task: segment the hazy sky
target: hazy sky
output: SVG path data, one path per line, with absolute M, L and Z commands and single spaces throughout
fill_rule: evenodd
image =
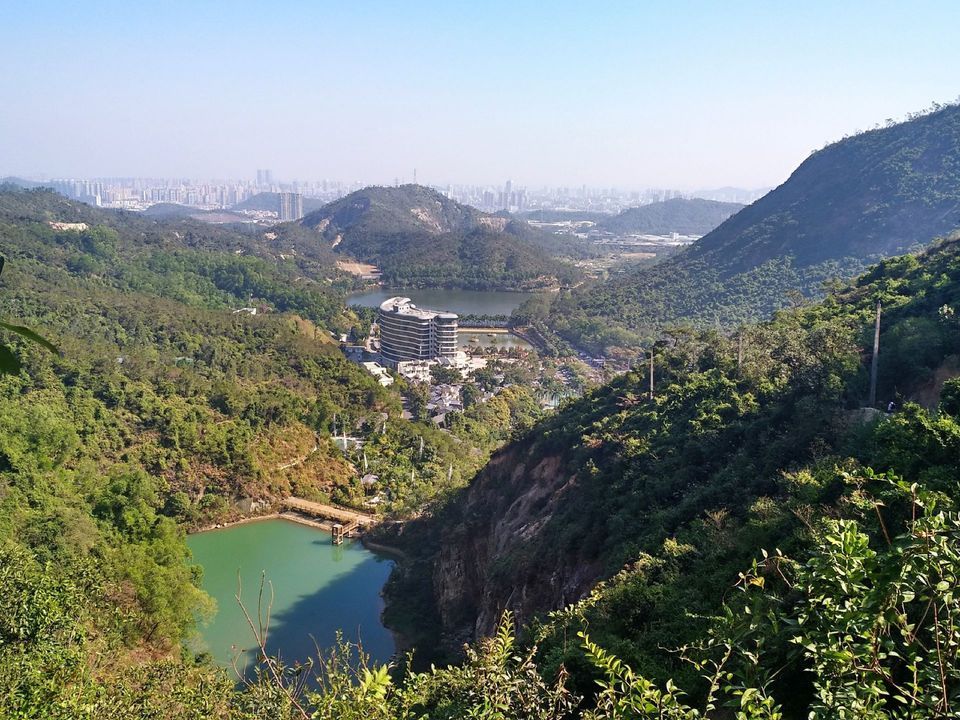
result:
M 155 176 L 250 178 L 258 167 L 271 168 L 277 178 L 391 182 L 396 177 L 430 183 L 461 182 L 642 187 L 766 186 L 780 183 L 810 151 L 847 133 L 960 96 L 960 1 L 754 1 L 508 2 L 322 0 L 105 2 L 5 2 L 0 18 L 0 173 L 58 177 Z

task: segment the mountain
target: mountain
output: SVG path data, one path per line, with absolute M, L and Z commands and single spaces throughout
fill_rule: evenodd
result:
M 874 507 L 862 498 L 882 489 L 885 481 L 864 470 L 864 466 L 904 478 L 907 495 L 911 481 L 938 490 L 951 509 L 960 497 L 955 474 L 960 468 L 960 404 L 955 399 L 960 349 L 960 236 L 923 253 L 890 259 L 817 305 L 781 312 L 773 321 L 746 327 L 740 337 L 727 338 L 712 332 L 676 332 L 657 347 L 655 398 L 647 397 L 649 378 L 644 369 L 630 372 L 568 405 L 501 450 L 458 498 L 416 535 L 422 553 L 434 553 L 397 579 L 398 588 L 433 587 L 437 624 L 448 647 L 496 632 L 504 609 L 519 623 L 530 622 L 546 678 L 563 665 L 582 691 L 596 678 L 574 637 L 581 628 L 640 673 L 662 683 L 672 678 L 694 697 L 705 690 L 699 673 L 670 649 L 701 641 L 734 592 L 739 575 L 764 552 L 808 553 L 821 519 L 856 516 L 883 542 Z M 864 407 L 876 301 L 884 304 L 878 396 L 882 405 L 895 398 L 899 412 L 889 417 Z M 806 694 L 808 670 L 794 668 L 789 675 Z M 888 523 L 904 517 L 891 509 Z
M 527 430 L 535 405 L 513 423 L 505 394 L 524 396 L 522 382 L 499 393 L 492 426 L 466 411 L 460 435 L 400 420 L 400 402 L 317 333 L 344 319 L 342 303 L 317 308 L 308 299 L 337 290 L 292 261 L 235 253 L 238 244 L 260 249 L 257 238 L 78 206 L 48 192 L 0 192 L 0 250 L 8 260 L 3 279 L 4 319 L 24 323 L 56 342 L 62 355 L 4 331 L 1 347 L 22 361 L 22 369 L 0 377 L 0 659 L 0 716 L 31 718 L 463 718 L 670 718 L 951 717 L 960 680 L 957 579 L 960 574 L 960 319 L 960 240 L 947 241 L 926 253 L 887 260 L 818 305 L 794 309 L 729 339 L 716 332 L 676 332 L 657 346 L 654 398 L 643 370 L 625 374 Z M 183 644 L 202 611 L 211 611 L 183 536 L 185 528 L 236 514 L 232 501 L 330 489 L 339 502 L 363 502 L 361 482 L 329 437 L 333 414 L 358 421 L 365 456 L 388 485 L 391 502 L 405 490 L 420 520 L 381 527 L 405 548 L 387 610 L 395 614 L 398 585 L 412 619 L 435 626 L 450 644 L 492 631 L 453 665 L 420 672 L 369 665 L 346 643 L 310 664 L 286 670 L 279 660 L 254 659 L 258 672 L 245 683 Z M 877 300 L 883 303 L 879 397 L 898 401 L 894 414 L 862 407 Z M 496 428 L 496 438 L 515 437 L 463 492 L 457 480 L 485 456 L 471 439 Z M 231 311 L 255 291 L 273 311 L 251 315 Z M 432 485 L 430 513 L 423 512 L 425 483 Z
M 9 176 L 0 178 L 0 187 L 6 185 L 22 189 L 35 189 L 43 186 L 43 183 L 28 180 L 14 176 Z
M 817 296 L 825 280 L 852 276 L 880 258 L 920 247 L 960 226 L 960 106 L 950 106 L 908 121 L 843 139 L 810 155 L 786 182 L 724 222 L 685 251 L 653 268 L 633 270 L 606 284 L 595 285 L 557 304 L 548 322 L 570 339 L 598 348 L 625 341 L 638 342 L 667 323 L 688 322 L 700 325 L 732 325 L 746 319 L 768 316 L 770 312 L 793 301 L 790 290 Z
M 231 209 L 235 211 L 248 210 L 278 212 L 279 204 L 279 194 L 270 192 L 262 192 L 256 194 L 245 200 L 234 205 Z M 323 207 L 325 203 L 317 198 L 303 197 L 303 211 L 308 214 L 317 210 Z
M 419 509 L 428 494 L 463 484 L 490 452 L 465 433 L 443 432 L 431 423 L 402 420 L 400 397 L 342 354 L 330 332 L 346 332 L 360 320 L 344 304 L 347 279 L 307 257 L 280 257 L 262 230 L 247 235 L 190 221 L 168 221 L 83 205 L 48 190 L 0 190 L 0 294 L 3 304 L 0 344 L 0 686 L 0 718 L 283 718 L 282 711 L 220 713 L 234 684 L 224 670 L 184 649 L 201 613 L 212 609 L 184 540 L 185 531 L 235 518 L 290 494 L 359 507 L 367 499 L 353 463 L 332 442 L 333 427 L 345 425 L 365 440 L 363 460 L 378 475 L 392 506 Z M 518 409 L 535 417 L 541 409 L 526 388 L 512 388 L 493 402 L 500 428 L 463 413 L 485 443 L 498 443 L 510 435 Z M 154 683 L 188 688 L 203 707 L 191 711 Z M 31 331 L 55 344 L 57 353 L 29 340 Z
M 624 210 L 615 216 L 605 218 L 597 222 L 596 229 L 616 234 L 641 234 L 664 235 L 675 233 L 686 235 L 705 235 L 744 207 L 740 204 L 693 198 L 675 198 Z
M 579 278 L 578 270 L 553 256 L 574 254 L 584 250 L 578 239 L 557 236 L 506 216 L 488 214 L 454 201 L 431 189 L 416 184 L 397 187 L 370 187 L 355 192 L 308 215 L 300 221 L 303 226 L 314 229 L 336 251 L 379 266 L 385 283 L 399 285 L 530 290 L 570 284 Z

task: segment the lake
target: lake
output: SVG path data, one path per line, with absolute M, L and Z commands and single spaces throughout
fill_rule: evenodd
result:
M 242 653 L 236 665 L 245 670 L 257 651 L 254 639 L 236 599 L 238 572 L 242 580 L 242 600 L 255 621 L 261 572 L 273 586 L 274 598 L 267 647 L 271 655 L 279 654 L 287 664 L 316 655 L 315 642 L 322 650 L 332 647 L 339 629 L 347 641 L 361 641 L 365 652 L 377 661 L 386 662 L 396 650 L 392 634 L 379 622 L 383 604 L 380 594 L 394 563 L 373 554 L 355 540 L 334 547 L 328 532 L 282 519 L 268 519 L 190 535 L 187 540 L 195 561 L 204 568 L 203 589 L 217 601 L 218 611 L 210 624 L 200 626 L 201 642 L 190 649 L 209 651 L 217 663 L 229 668 L 233 658 Z M 269 586 L 264 591 L 265 605 L 270 595 Z
M 505 291 L 482 291 L 447 289 L 402 289 L 381 289 L 347 296 L 346 304 L 377 308 L 383 301 L 396 296 L 408 297 L 417 305 L 427 309 L 445 311 L 461 314 L 492 315 L 509 315 L 524 302 L 536 294 Z

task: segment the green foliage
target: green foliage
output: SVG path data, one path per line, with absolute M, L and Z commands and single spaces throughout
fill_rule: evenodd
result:
M 321 287 L 320 257 L 291 267 L 265 261 L 261 239 L 219 234 L 176 240 L 163 227 L 72 206 L 41 192 L 12 198 L 0 192 L 0 250 L 19 255 L 5 290 L 14 315 L 58 341 L 63 358 L 16 339 L 25 371 L 0 378 L 0 716 L 41 717 L 644 718 L 950 717 L 957 713 L 960 538 L 956 479 L 960 470 L 960 426 L 954 413 L 955 382 L 944 383 L 938 414 L 909 402 L 896 414 L 860 424 L 871 316 L 876 300 L 884 302 L 880 396 L 932 397 L 960 347 L 953 309 L 960 301 L 960 242 L 946 242 L 928 253 L 888 261 L 819 305 L 791 310 L 733 335 L 670 329 L 653 346 L 656 384 L 651 399 L 644 365 L 542 419 L 522 367 L 504 371 L 512 385 L 450 420 L 451 432 L 399 420 L 398 400 L 342 358 L 323 333 L 349 317 Z M 177 653 L 204 601 L 183 543 L 182 524 L 225 509 L 238 496 L 270 497 L 297 484 L 356 503 L 364 496 L 329 437 L 334 418 L 366 442 L 346 458 L 378 474 L 391 511 L 409 515 L 434 502 L 439 522 L 405 526 L 433 553 L 412 561 L 438 573 L 406 580 L 441 593 L 442 606 L 419 610 L 447 634 L 515 608 L 524 621 L 550 607 L 563 607 L 517 636 L 509 614 L 457 664 L 421 672 L 375 667 L 347 645 L 310 667 L 286 668 L 270 660 L 252 684 L 234 689 L 223 673 Z M 235 315 L 223 311 L 251 292 L 290 314 Z M 302 450 L 310 473 L 292 477 L 275 469 Z M 55 231 L 43 222 L 48 216 L 91 225 L 85 232 Z M 510 436 L 515 441 L 459 492 L 496 446 Z M 226 237 L 250 249 L 252 257 L 223 252 Z
M 944 383 L 940 395 L 940 406 L 941 412 L 948 414 L 956 418 L 960 418 L 960 378 L 952 378 Z
M 675 232 L 684 235 L 703 235 L 708 233 L 744 207 L 737 203 L 722 202 L 697 198 L 676 198 L 624 210 L 615 216 L 602 218 L 597 221 L 596 229 L 617 234 L 641 234 L 668 235 Z
M 26 339 L 54 353 L 59 353 L 58 349 L 51 343 L 29 328 L 22 326 L 0 321 L 0 328 Z M 5 345 L 0 344 L 0 373 L 11 374 L 19 372 L 21 365 L 19 358 Z M 0 255 L 0 275 L 2 273 L 6 260 Z
M 653 267 L 635 269 L 607 283 L 584 287 L 555 303 L 548 325 L 564 337 L 594 351 L 618 346 L 618 339 L 605 336 L 609 328 L 619 328 L 643 337 L 675 322 L 732 327 L 744 321 L 768 317 L 772 311 L 793 305 L 798 297 L 822 295 L 824 282 L 853 276 L 882 257 L 908 252 L 954 232 L 959 227 L 955 208 L 960 196 L 960 106 L 953 105 L 893 126 L 846 138 L 811 155 L 784 184 L 741 211 L 685 251 Z
M 818 517 L 849 513 L 856 496 L 846 494 L 841 472 L 856 472 L 860 462 L 954 497 L 960 454 L 958 420 L 942 408 L 939 415 L 908 401 L 893 415 L 865 424 L 864 403 L 875 300 L 883 301 L 879 398 L 916 395 L 931 402 L 934 381 L 952 371 L 960 342 L 953 316 L 942 308 L 956 306 L 960 278 L 960 242 L 945 242 L 921 255 L 890 260 L 820 304 L 782 312 L 768 323 L 742 327 L 730 337 L 707 331 L 669 330 L 655 347 L 655 398 L 647 398 L 649 378 L 644 365 L 571 403 L 499 453 L 437 521 L 440 547 L 433 576 L 447 636 L 469 636 L 481 617 L 480 632 L 492 608 L 513 607 L 528 621 L 579 596 L 587 599 L 534 625 L 546 674 L 567 668 L 572 690 L 585 695 L 597 680 L 597 669 L 569 637 L 586 624 L 594 641 L 660 688 L 669 679 L 700 703 L 709 690 L 697 671 L 670 649 L 694 642 L 710 630 L 710 618 L 720 614 L 724 593 L 760 547 L 779 547 L 787 554 L 804 554 L 812 541 Z M 954 383 L 948 381 L 943 396 L 949 400 Z
M 550 256 L 575 254 L 580 246 L 576 238 L 567 238 L 565 243 L 546 231 L 536 230 L 522 221 L 487 215 L 467 206 L 461 205 L 425 187 L 407 184 L 399 188 L 371 187 L 355 192 L 308 215 L 301 221 L 304 226 L 316 229 L 325 240 L 337 249 L 378 266 L 385 282 L 394 286 L 529 290 L 571 284 L 581 276 L 575 268 Z

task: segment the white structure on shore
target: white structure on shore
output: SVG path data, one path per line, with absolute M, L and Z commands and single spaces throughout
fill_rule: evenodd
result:
M 374 362 L 363 362 L 362 366 L 376 378 L 381 386 L 386 387 L 392 385 L 394 381 L 394 379 L 385 368 L 378 363 Z
M 381 357 L 384 363 L 391 367 L 396 367 L 397 363 L 411 360 L 422 361 L 453 357 L 458 351 L 458 316 L 453 313 L 432 311 L 416 307 L 408 297 L 393 297 L 383 302 L 379 309 L 379 318 Z

